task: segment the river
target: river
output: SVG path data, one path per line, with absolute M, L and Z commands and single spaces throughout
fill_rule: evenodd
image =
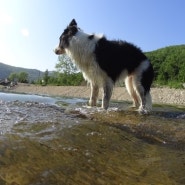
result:
M 0 185 L 64 185 L 134 185 L 185 185 L 185 107 L 181 107 L 164 105 L 154 105 L 154 112 L 150 115 L 139 115 L 136 111 L 128 109 L 129 102 L 112 102 L 107 112 L 99 108 L 89 108 L 86 104 L 87 100 L 83 99 L 55 97 L 5 93 L 0 93 Z

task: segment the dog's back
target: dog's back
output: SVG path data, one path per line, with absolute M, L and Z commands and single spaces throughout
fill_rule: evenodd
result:
M 107 73 L 111 78 L 114 82 L 118 79 L 123 70 L 127 70 L 128 74 L 129 74 L 133 73 L 136 68 L 144 61 L 148 58 L 142 53 L 140 49 L 133 45 L 127 42 L 119 41 L 109 41 L 105 38 L 104 37 L 100 39 L 96 45 L 95 50 L 95 54 L 96 60 L 102 69 L 107 72 Z

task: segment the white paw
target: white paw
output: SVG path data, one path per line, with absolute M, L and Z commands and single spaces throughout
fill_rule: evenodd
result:
M 149 114 L 151 112 L 145 108 L 141 107 L 138 109 L 138 112 L 143 115 L 145 114 Z

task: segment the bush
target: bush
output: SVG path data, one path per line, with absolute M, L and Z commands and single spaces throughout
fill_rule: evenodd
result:
M 149 52 L 146 53 L 146 55 L 149 59 L 153 65 L 154 69 L 154 75 L 155 75 L 154 79 L 154 83 L 161 85 L 165 85 L 176 88 L 182 88 L 182 85 L 185 81 L 185 45 L 180 45 L 178 46 L 172 46 L 160 49 L 155 51 Z

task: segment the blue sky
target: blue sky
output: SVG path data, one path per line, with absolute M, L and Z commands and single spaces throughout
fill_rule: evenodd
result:
M 0 62 L 14 66 L 37 69 L 44 71 L 47 69 L 50 70 L 54 70 L 57 62 L 57 57 L 52 51 L 58 43 L 60 35 L 71 20 L 71 19 L 75 18 L 80 28 L 88 33 L 103 33 L 110 39 L 121 39 L 133 43 L 138 46 L 144 51 L 150 51 L 171 45 L 185 44 L 185 9 L 185 0 L 116 0 L 112 1 L 104 0 L 0 0 Z

